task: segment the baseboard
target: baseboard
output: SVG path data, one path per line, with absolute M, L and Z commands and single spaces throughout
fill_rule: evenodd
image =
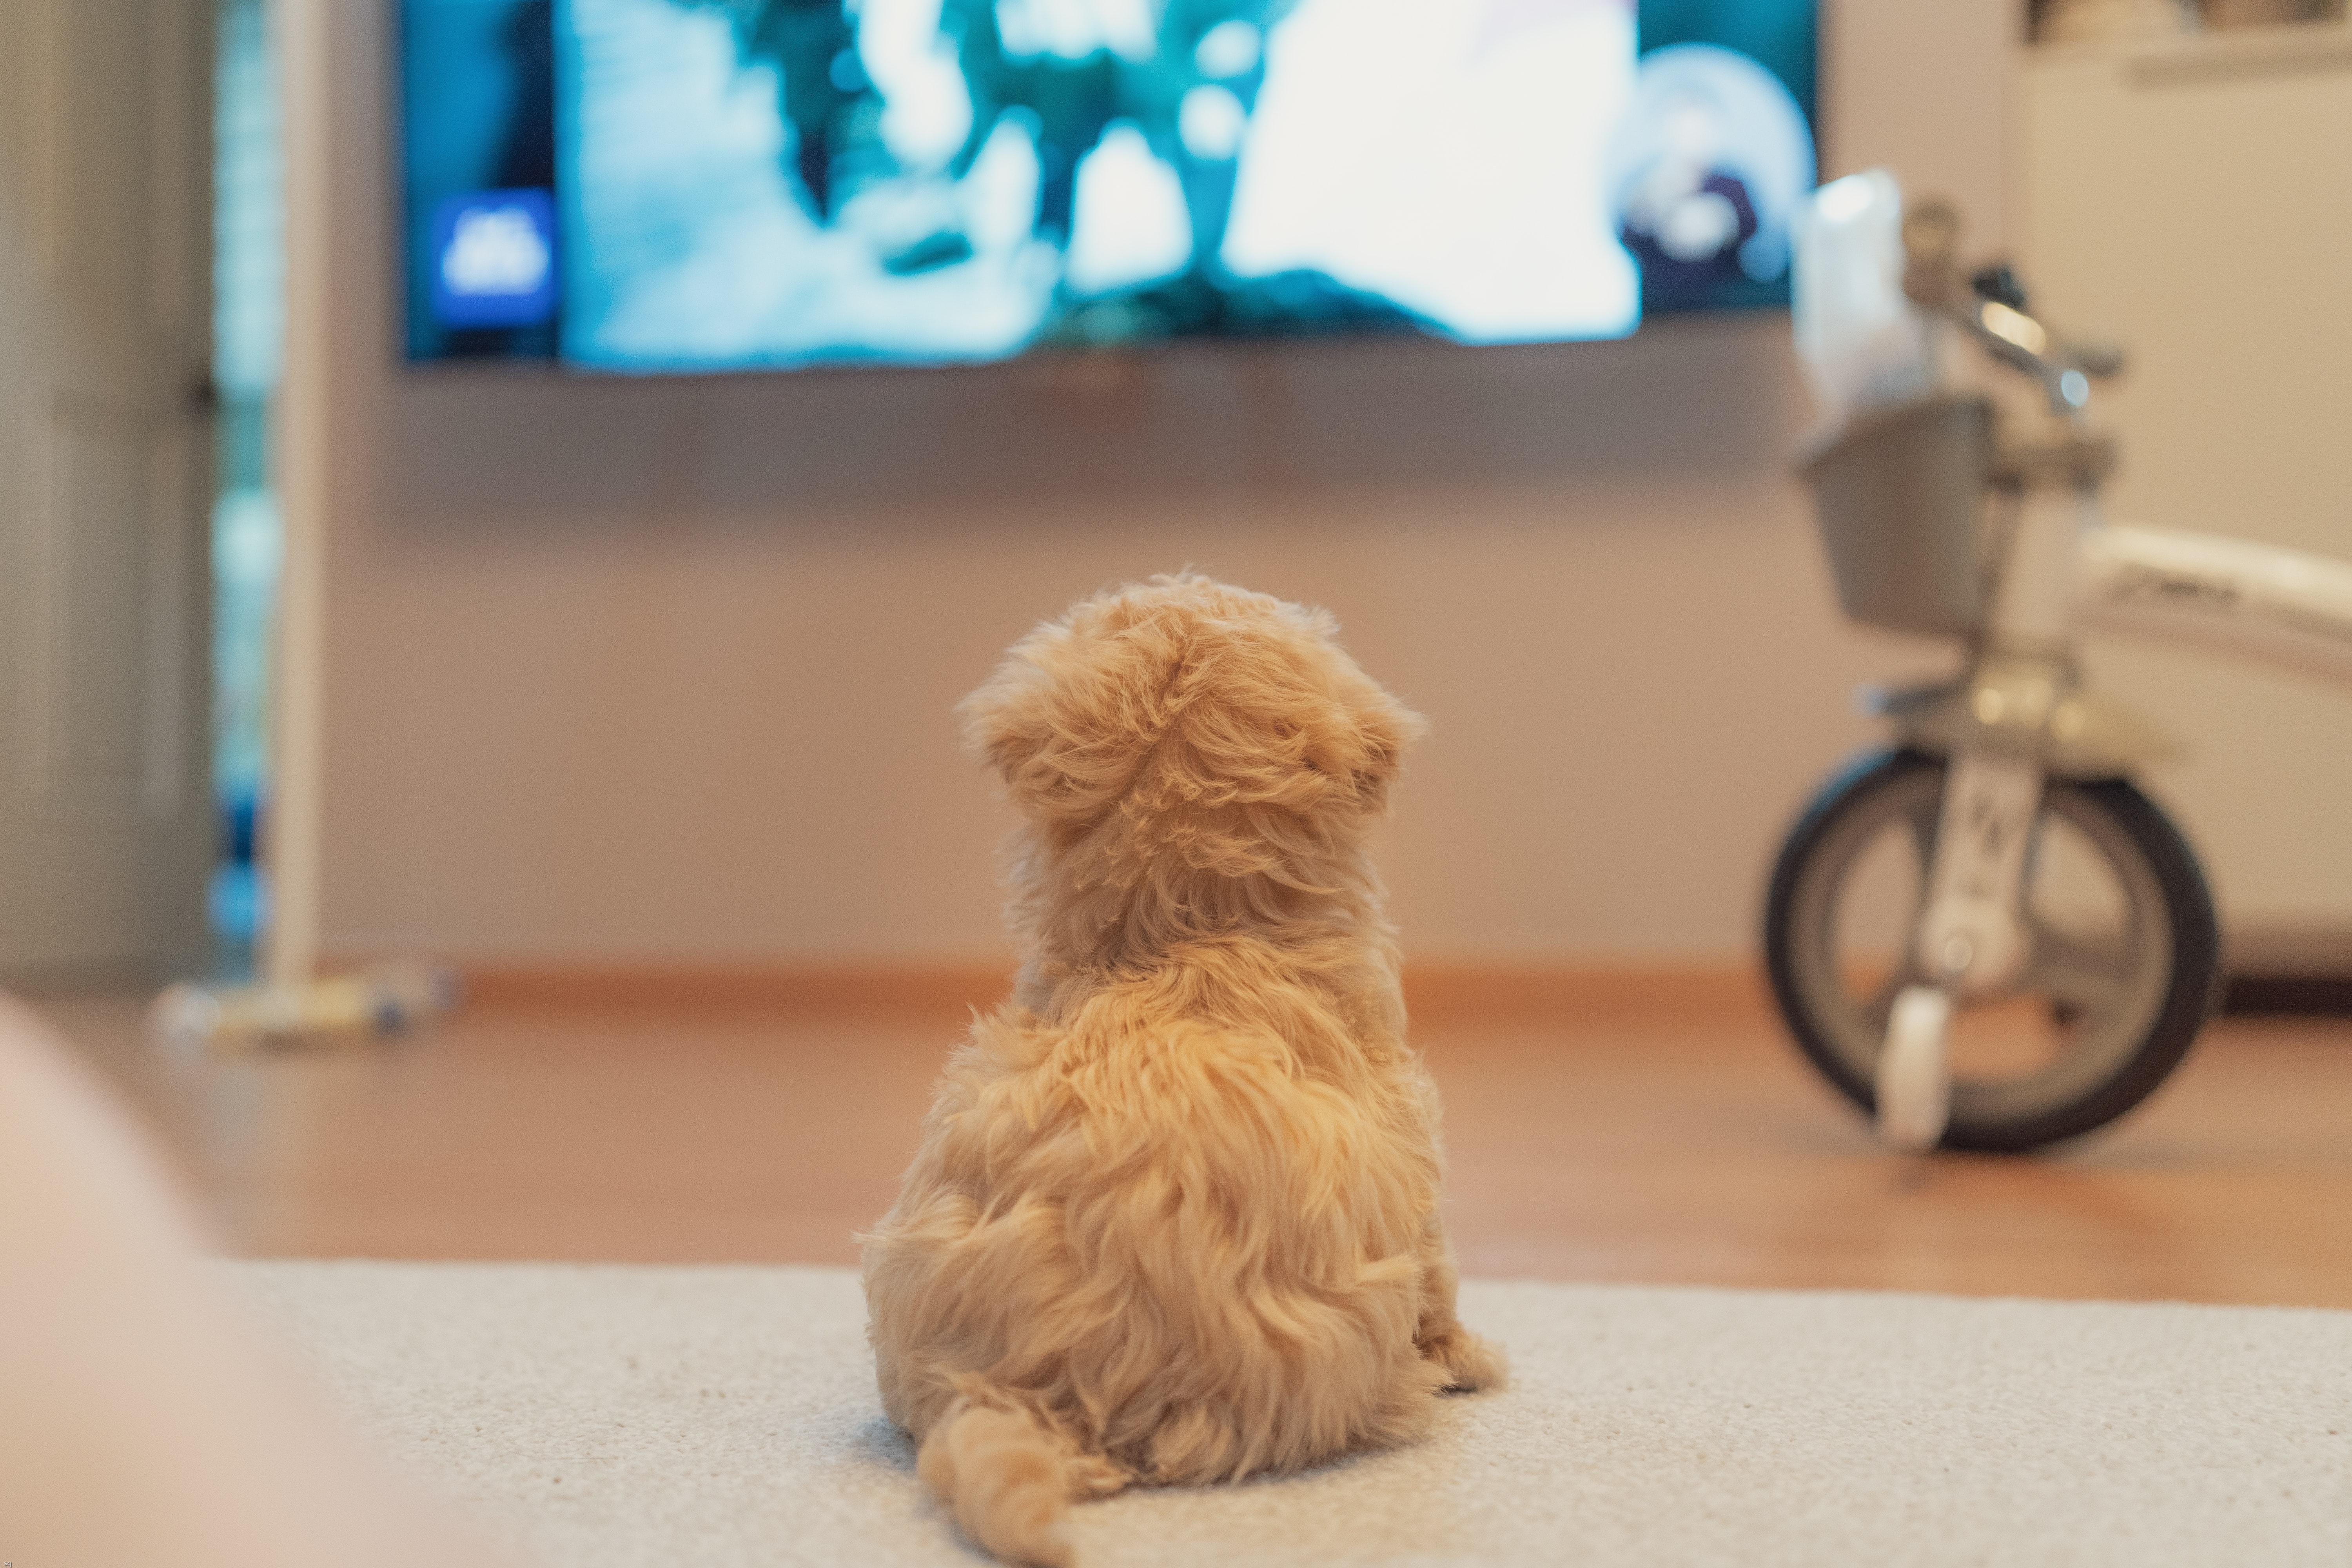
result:
M 2299 922 L 2252 922 L 2231 929 L 2225 944 L 2227 979 L 2221 1006 L 2229 1014 L 2352 1016 L 2352 926 L 2337 922 L 2303 921 Z
M 2352 1017 L 2352 974 L 2232 973 L 2225 984 L 2221 1012 L 2239 1016 Z
M 742 965 L 485 962 L 464 965 L 469 1001 L 484 1007 L 608 1010 L 738 1010 L 809 1012 L 954 1012 L 993 1005 L 1009 992 L 1011 965 L 880 963 Z M 1716 963 L 1572 965 L 1436 963 L 1409 966 L 1404 976 L 1408 1005 L 1417 1017 L 1520 1017 L 1617 1016 L 1715 1017 L 1756 1015 L 1766 1004 L 1762 983 L 1748 964 Z
M 478 1006 L 635 1011 L 668 1009 L 832 1013 L 853 1012 L 952 1012 L 995 1005 L 1010 990 L 1012 965 L 846 963 L 837 964 L 720 965 L 601 963 L 481 963 L 462 964 L 468 1003 Z
M 111 995 L 146 995 L 187 967 L 150 957 L 47 964 L 0 964 L 0 991 L 30 1000 Z
M 1762 976 L 1751 963 L 1735 961 L 1634 963 L 1434 963 L 1407 966 L 1404 980 L 1408 1006 L 1416 1016 L 1518 1018 L 1615 1016 L 1713 1018 L 1756 1016 L 1769 1004 Z

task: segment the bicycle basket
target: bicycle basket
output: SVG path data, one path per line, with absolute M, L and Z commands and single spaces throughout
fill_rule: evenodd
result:
M 1893 630 L 1931 634 L 1966 634 L 1979 623 L 1985 592 L 1981 531 L 1990 446 L 1990 406 L 1981 398 L 1945 395 L 1858 417 L 1829 442 L 1800 461 L 1799 473 L 1811 484 L 1843 610 L 1853 620 Z

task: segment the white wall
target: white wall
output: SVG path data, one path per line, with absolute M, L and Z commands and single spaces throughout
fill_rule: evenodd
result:
M 1843 628 L 1788 459 L 1811 416 L 1787 353 L 1784 317 L 1664 322 L 1629 342 L 1469 353 L 1414 342 L 1178 353 L 1135 367 L 824 375 L 636 384 L 495 372 L 399 373 L 392 363 L 381 16 L 359 5 L 334 7 L 333 371 L 327 392 L 323 937 L 331 951 L 425 948 L 473 958 L 767 961 L 974 958 L 1000 953 L 990 847 L 1001 824 L 982 777 L 957 752 L 950 706 L 1029 623 L 1105 582 L 1188 563 L 1336 609 L 1365 665 L 1433 717 L 1436 735 L 1414 760 L 1386 849 L 1399 918 L 1419 959 L 1728 960 L 1748 949 L 1763 873 L 1785 822 L 1829 766 L 1872 733 L 1850 701 L 1854 684 L 1937 665 L 1941 652 Z M 1825 25 L 1831 172 L 1890 160 L 1979 209 L 1979 237 L 2000 236 L 2006 5 L 1847 0 Z

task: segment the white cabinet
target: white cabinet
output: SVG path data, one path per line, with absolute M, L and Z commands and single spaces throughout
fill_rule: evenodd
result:
M 2123 466 L 2111 500 L 2117 519 L 2231 533 L 2352 559 L 2352 28 L 2315 24 L 2138 45 L 2043 47 L 2021 54 L 2013 101 L 2019 119 L 2011 221 L 2035 310 L 2066 328 L 2122 342 L 2130 353 L 2129 374 L 2099 402 L 2121 440 Z M 2333 931 L 2352 966 L 2352 692 L 2197 653 L 2116 641 L 2093 646 L 2094 676 L 2162 719 L 2189 743 L 2189 754 L 2152 777 L 2205 856 L 2231 935 L 2246 950 Z

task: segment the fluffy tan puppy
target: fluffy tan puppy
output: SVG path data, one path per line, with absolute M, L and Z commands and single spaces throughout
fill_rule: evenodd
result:
M 1283 1472 L 1422 1432 L 1441 1393 L 1496 1384 L 1503 1358 L 1455 1319 L 1455 1275 L 1441 1226 L 1436 1093 L 1405 1035 L 1397 947 L 1364 841 L 1420 720 L 1365 676 L 1335 641 L 1331 616 L 1186 574 L 1091 598 L 1030 634 L 962 707 L 970 746 L 996 768 L 1026 820 L 1013 844 L 1011 920 L 1024 953 L 1014 993 L 951 1057 L 897 1203 L 864 1242 L 864 1273 L 883 1404 L 919 1444 L 919 1469 L 973 1540 L 1003 1559 L 1069 1563 L 1067 1502 L 1139 1483 L 1189 1484 Z

